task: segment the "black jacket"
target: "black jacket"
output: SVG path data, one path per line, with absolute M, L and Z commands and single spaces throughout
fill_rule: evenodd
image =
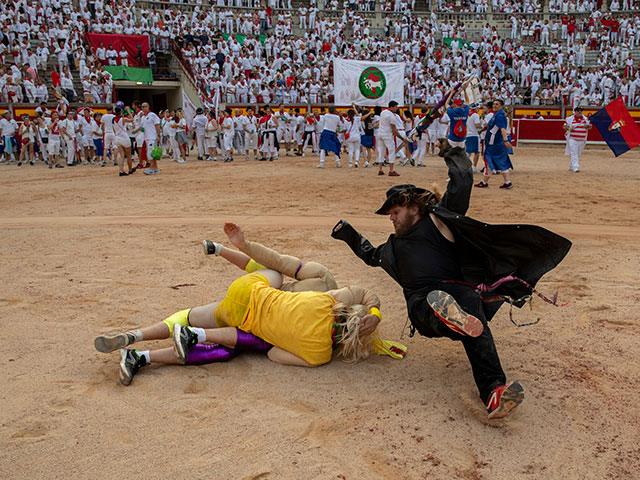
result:
M 444 157 L 449 170 L 449 180 L 446 192 L 439 203 L 430 206 L 428 210 L 445 223 L 455 237 L 455 253 L 464 281 L 473 285 L 490 284 L 508 275 L 514 275 L 534 287 L 542 276 L 560 263 L 571 247 L 570 241 L 541 227 L 530 225 L 490 225 L 465 216 L 473 186 L 471 163 L 463 148 L 457 147 L 449 150 Z M 341 220 L 332 233 L 332 237 L 345 241 L 357 256 L 369 265 L 381 267 L 402 286 L 407 302 L 416 295 L 424 296 L 428 291 L 411 284 L 412 274 L 411 270 L 399 271 L 396 256 L 402 255 L 411 260 L 404 265 L 418 265 L 425 260 L 419 249 L 415 249 L 415 242 L 420 239 L 423 218 L 403 238 L 397 238 L 392 234 L 385 243 L 375 248 L 350 225 Z M 491 295 L 507 295 L 516 300 L 532 292 L 519 282 L 508 282 L 495 289 Z M 488 321 L 495 313 L 503 302 L 493 302 L 485 305 L 485 313 Z M 521 301 L 515 304 L 520 307 L 525 302 Z

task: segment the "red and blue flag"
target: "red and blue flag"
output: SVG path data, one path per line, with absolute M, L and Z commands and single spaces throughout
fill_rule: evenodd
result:
M 619 97 L 591 116 L 588 120 L 596 127 L 607 144 L 613 152 L 616 157 L 624 153 L 640 144 L 640 128 L 635 122 L 628 111 L 625 105 L 622 97 Z

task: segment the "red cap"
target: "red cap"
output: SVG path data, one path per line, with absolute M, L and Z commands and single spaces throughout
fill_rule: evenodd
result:
M 464 103 L 463 102 L 461 99 L 457 98 L 456 100 L 455 98 L 453 102 L 455 106 L 460 106 Z

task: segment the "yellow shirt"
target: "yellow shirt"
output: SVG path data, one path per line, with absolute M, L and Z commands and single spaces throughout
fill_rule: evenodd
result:
M 330 362 L 332 355 L 332 341 L 331 334 L 334 317 L 332 307 L 337 302 L 330 294 L 319 292 L 285 292 L 269 287 L 264 282 L 253 285 L 247 314 L 240 328 L 259 337 L 272 344 L 290 352 L 313 365 L 319 365 Z

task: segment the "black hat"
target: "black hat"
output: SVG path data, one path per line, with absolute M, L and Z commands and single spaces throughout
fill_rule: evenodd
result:
M 390 208 L 391 208 L 397 203 L 399 194 L 402 193 L 414 193 L 421 194 L 426 192 L 426 190 L 422 188 L 416 186 L 412 184 L 403 184 L 394 186 L 387 190 L 386 195 L 387 198 L 381 208 L 374 213 L 381 215 L 387 215 Z
M 583 110 L 584 109 L 580 106 L 576 106 L 573 110 L 575 112 L 579 111 L 582 112 Z
M 199 108 L 196 109 L 196 114 L 201 114 L 203 113 L 203 109 L 199 107 Z

